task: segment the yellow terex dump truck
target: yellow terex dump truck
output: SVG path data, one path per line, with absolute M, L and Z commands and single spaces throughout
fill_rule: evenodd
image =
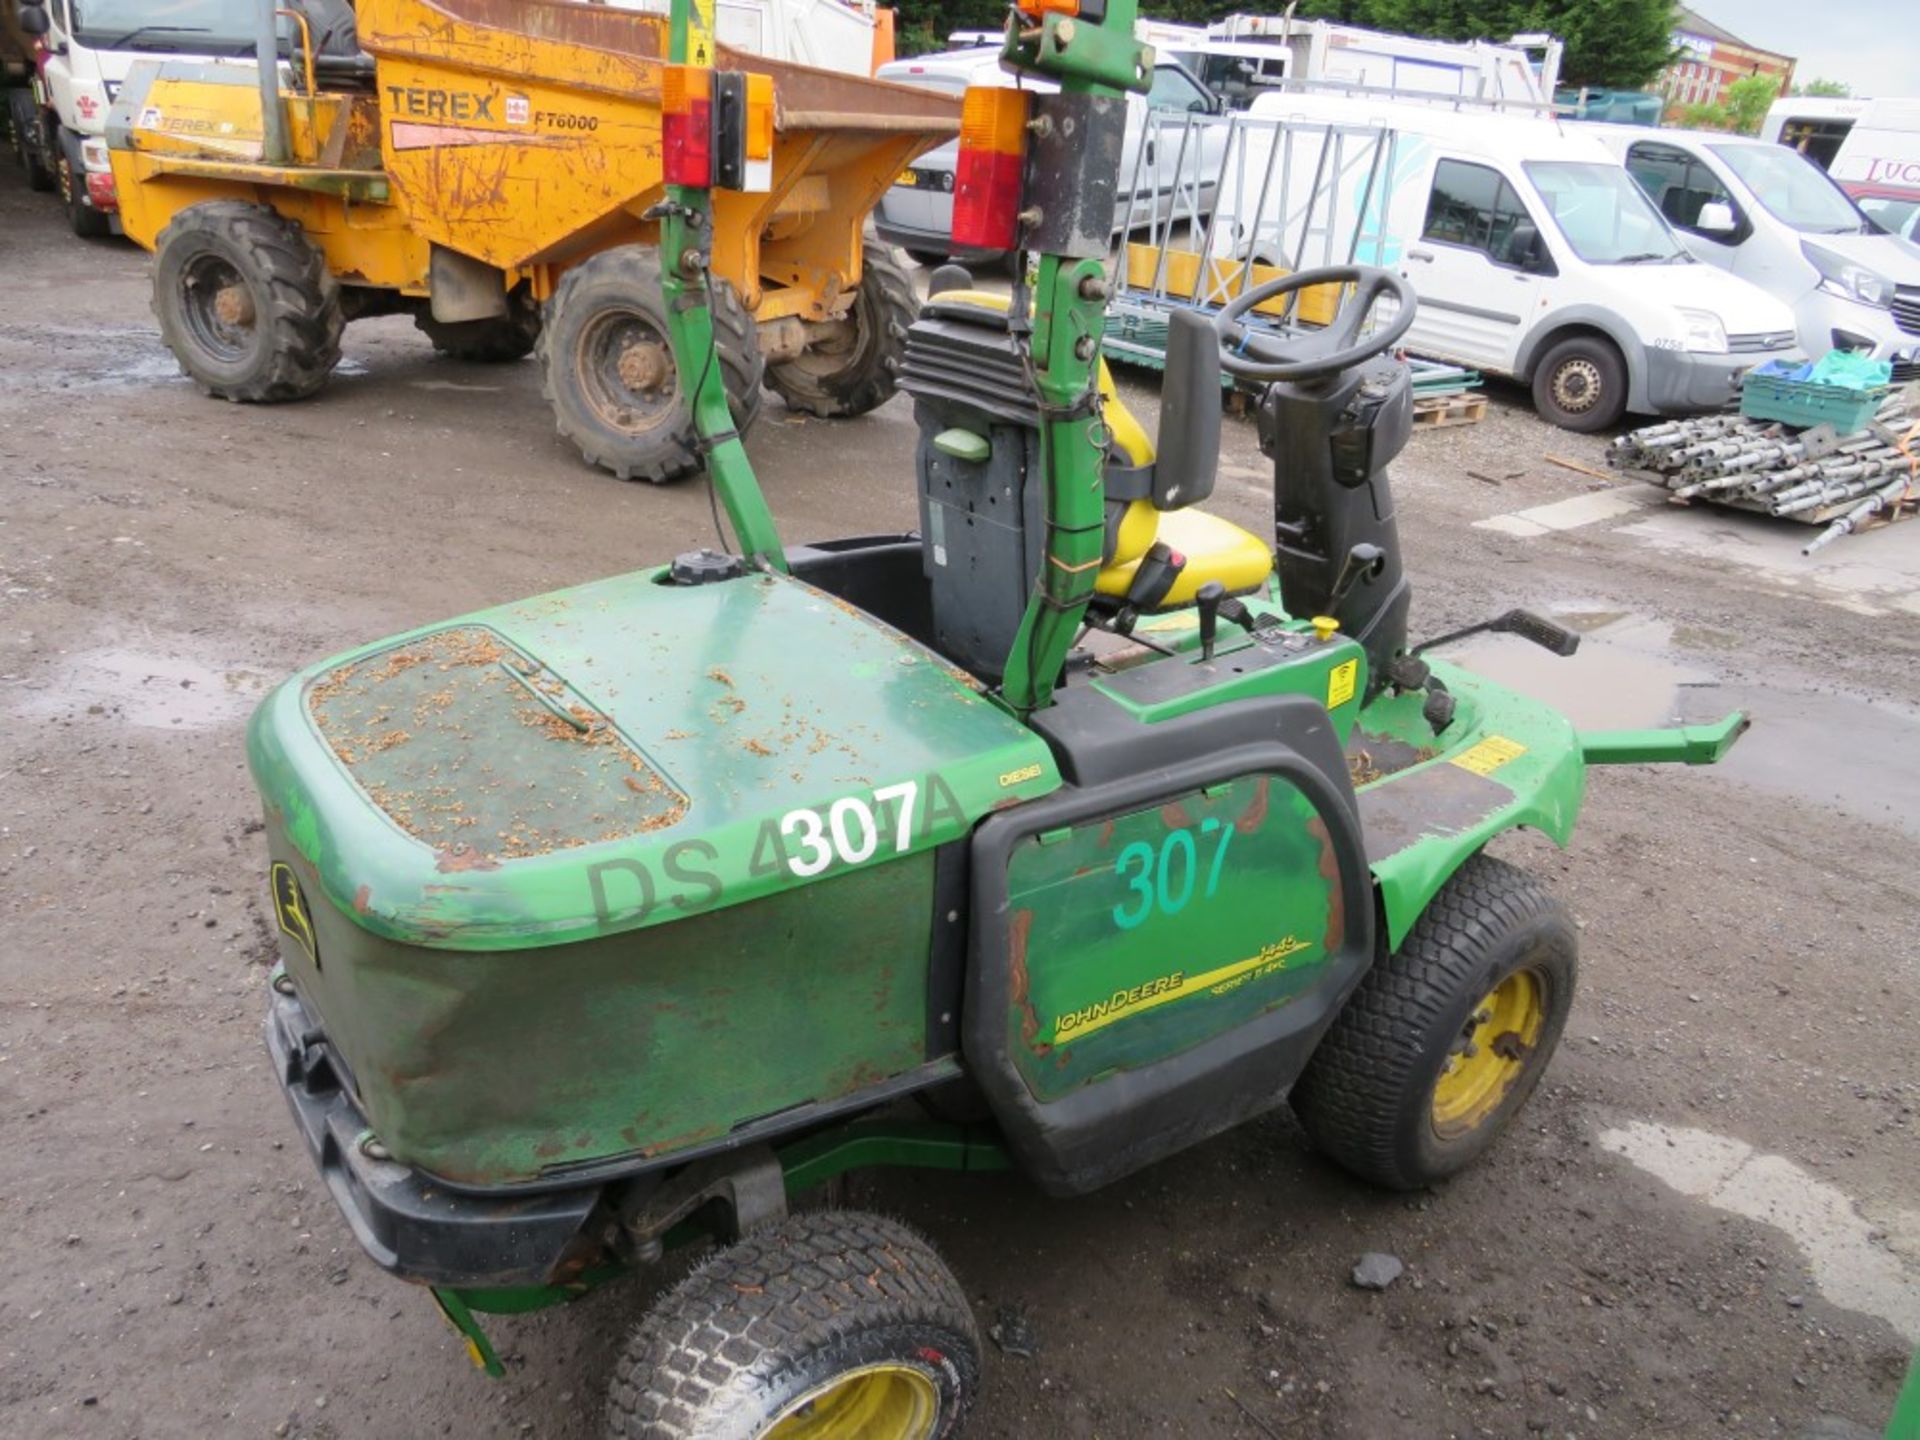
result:
M 326 24 L 311 0 L 298 11 L 278 10 L 292 63 L 286 69 L 170 64 L 137 73 L 123 88 L 108 130 L 126 232 L 154 252 L 155 307 L 165 339 L 187 373 L 210 394 L 235 401 L 290 401 L 316 392 L 337 361 L 345 321 L 408 312 L 440 351 L 470 360 L 508 360 L 538 348 L 558 428 L 588 459 L 622 477 L 666 481 L 697 468 L 696 435 L 674 371 L 661 305 L 653 208 L 664 199 L 661 111 L 665 18 L 561 0 L 358 0 L 355 29 Z M 822 416 L 859 415 L 892 395 L 894 363 L 916 305 L 910 282 L 884 248 L 862 241 L 868 211 L 911 159 L 958 132 L 958 102 L 937 94 L 717 49 L 717 67 L 772 75 L 775 103 L 768 189 L 717 192 L 713 262 L 722 365 L 742 428 L 757 414 L 762 379 L 793 406 Z M 260 49 L 279 48 L 272 0 L 261 0 Z

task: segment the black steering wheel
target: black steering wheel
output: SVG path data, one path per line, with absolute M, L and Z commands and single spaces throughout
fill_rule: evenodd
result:
M 1390 349 L 1405 335 L 1413 320 L 1417 301 L 1411 286 L 1396 273 L 1373 266 L 1341 265 L 1299 271 L 1250 288 L 1223 308 L 1214 319 L 1221 343 L 1223 368 L 1234 375 L 1261 381 L 1305 380 L 1335 375 Z M 1316 332 L 1284 337 L 1248 324 L 1246 318 L 1255 307 L 1280 296 L 1327 284 L 1354 285 L 1355 291 L 1329 325 Z M 1384 328 L 1361 340 L 1360 333 L 1379 301 L 1390 294 L 1396 303 L 1396 314 Z

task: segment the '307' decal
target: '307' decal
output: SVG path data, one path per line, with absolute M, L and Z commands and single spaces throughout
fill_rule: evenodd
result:
M 1171 829 L 1157 847 L 1145 841 L 1130 842 L 1115 860 L 1114 873 L 1128 882 L 1129 899 L 1112 908 L 1113 921 L 1122 929 L 1137 928 L 1157 910 L 1168 915 L 1179 914 L 1193 898 L 1207 838 L 1216 836 L 1201 893 L 1203 899 L 1210 898 L 1217 892 L 1223 862 L 1236 829 L 1211 816 L 1201 822 L 1197 833 L 1191 828 Z

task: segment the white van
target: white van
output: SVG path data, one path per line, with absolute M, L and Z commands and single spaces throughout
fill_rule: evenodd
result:
M 1528 382 L 1540 415 L 1567 429 L 1596 432 L 1626 413 L 1677 414 L 1712 410 L 1730 403 L 1747 368 L 1797 353 L 1792 312 L 1746 281 L 1696 261 L 1588 126 L 1477 108 L 1332 95 L 1279 93 L 1260 97 L 1253 115 L 1308 125 L 1377 125 L 1395 133 L 1385 174 L 1334 178 L 1335 194 L 1368 213 L 1314 221 L 1360 237 L 1355 260 L 1398 270 L 1419 296 L 1419 311 L 1406 343 L 1412 352 Z M 1246 165 L 1246 177 L 1217 203 L 1215 250 L 1284 268 L 1302 246 L 1282 217 L 1305 212 L 1287 201 L 1253 214 L 1267 170 L 1288 170 L 1301 185 L 1321 178 L 1296 155 L 1289 166 Z
M 1920 344 L 1920 250 L 1867 217 L 1830 176 L 1795 150 L 1756 138 L 1709 132 L 1598 125 L 1589 127 L 1648 194 L 1698 258 L 1755 283 L 1794 308 L 1799 343 L 1812 356 L 1837 348 L 1863 350 L 1887 360 Z
M 1178 146 L 1157 146 L 1147 138 L 1147 154 L 1141 154 L 1148 110 L 1218 114 L 1222 103 L 1177 62 L 1163 59 L 1155 68 L 1147 95 L 1129 95 L 1116 214 L 1147 219 L 1150 213 L 1163 215 L 1171 211 L 1176 180 L 1194 167 L 1194 157 L 1188 155 L 1183 167 Z M 998 258 L 955 249 L 951 241 L 953 197 L 959 143 L 955 139 L 919 157 L 882 198 L 873 216 L 880 239 L 903 248 L 922 263 L 935 263 L 952 255 L 973 261 Z M 1013 86 L 1014 78 L 1000 66 L 999 44 L 890 62 L 875 72 L 878 79 L 935 90 L 959 98 L 969 86 Z M 1214 127 L 1195 127 L 1202 147 L 1224 147 L 1224 131 Z M 1024 83 L 1028 89 L 1051 88 L 1029 78 Z M 1214 164 L 1202 164 L 1200 174 L 1214 174 Z M 1213 198 L 1210 193 L 1202 198 L 1209 207 Z

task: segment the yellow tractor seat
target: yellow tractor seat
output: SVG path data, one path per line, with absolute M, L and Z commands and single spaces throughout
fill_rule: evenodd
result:
M 1273 569 L 1273 553 L 1259 537 L 1230 521 L 1196 507 L 1157 513 L 1145 502 L 1133 502 L 1159 521 L 1149 540 L 1163 541 L 1187 560 L 1168 594 L 1155 609 L 1173 609 L 1192 604 L 1199 587 L 1217 579 L 1229 594 L 1253 592 L 1266 582 Z M 1096 584 L 1097 593 L 1117 598 L 1125 596 L 1147 546 L 1143 545 L 1125 561 L 1117 557 L 1099 572 Z
M 1271 573 L 1274 559 L 1270 547 L 1252 532 L 1194 506 L 1162 511 L 1145 498 L 1128 502 L 1110 532 L 1108 559 L 1096 580 L 1097 593 L 1114 598 L 1125 597 L 1141 560 L 1156 539 L 1167 544 L 1187 560 L 1171 590 L 1154 609 L 1174 609 L 1192 604 L 1199 587 L 1218 579 L 1230 595 L 1259 589 Z M 1103 398 L 1103 412 L 1114 448 L 1135 468 L 1152 464 L 1156 453 L 1150 436 L 1120 398 L 1105 359 L 1100 360 L 1097 382 Z M 965 289 L 939 292 L 937 300 L 941 307 L 977 310 L 998 319 L 1008 312 L 1009 296 Z

